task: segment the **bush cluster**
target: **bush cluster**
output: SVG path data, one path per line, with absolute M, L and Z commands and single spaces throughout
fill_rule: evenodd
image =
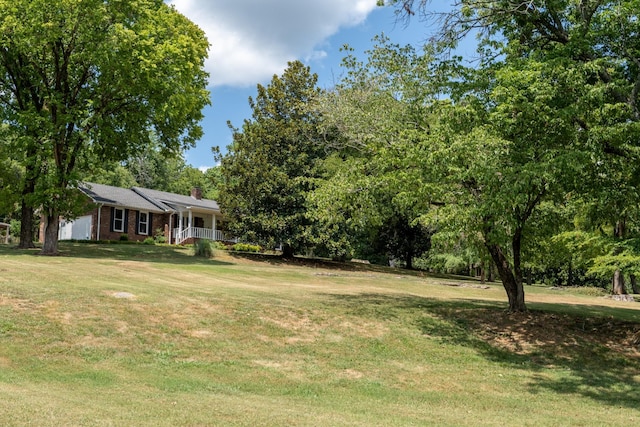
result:
M 155 230 L 154 238 L 155 242 L 161 244 L 166 243 L 167 240 L 164 234 L 164 231 L 160 228 L 159 228 Z
M 210 241 L 206 240 L 199 240 L 194 243 L 194 255 L 199 257 L 210 258 L 214 256 L 214 250 L 212 245 Z
M 231 250 L 235 251 L 244 252 L 260 252 L 262 248 L 260 247 L 261 246 L 244 243 L 235 243 L 231 248 Z
M 227 245 L 220 241 L 212 241 L 211 243 L 214 250 L 228 250 Z

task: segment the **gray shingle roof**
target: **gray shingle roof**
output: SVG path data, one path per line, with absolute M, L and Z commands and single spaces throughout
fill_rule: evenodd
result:
M 182 195 L 138 187 L 133 187 L 132 190 L 148 198 L 156 200 L 173 207 L 174 209 L 178 207 L 191 207 L 198 208 L 220 212 L 220 209 L 216 201 L 208 199 L 197 199 L 191 196 Z
M 219 214 L 220 209 L 216 201 L 207 199 L 196 199 L 190 196 L 182 195 L 139 187 L 135 187 L 128 189 L 100 184 L 90 183 L 86 182 L 78 188 L 96 203 L 119 207 L 131 208 L 139 210 L 159 213 L 175 211 L 181 208 L 190 207 L 216 211 Z
M 119 207 L 128 208 L 158 213 L 163 213 L 171 210 L 168 206 L 148 200 L 130 189 L 121 188 L 107 185 L 91 183 L 86 182 L 78 188 L 96 203 Z

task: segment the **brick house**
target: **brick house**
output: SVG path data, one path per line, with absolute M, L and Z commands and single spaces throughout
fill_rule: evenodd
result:
M 224 233 L 221 213 L 218 205 L 215 201 L 202 198 L 201 190 L 195 187 L 189 196 L 137 187 L 128 189 L 93 183 L 85 183 L 78 188 L 88 197 L 92 209 L 74 220 L 60 220 L 59 240 L 118 240 L 125 234 L 130 241 L 141 241 L 149 237 L 164 236 L 167 242 L 173 244 L 186 244 L 198 239 L 217 240 L 234 240 Z

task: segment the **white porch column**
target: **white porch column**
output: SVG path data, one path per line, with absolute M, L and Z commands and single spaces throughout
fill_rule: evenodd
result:
M 179 231 L 182 231 L 183 229 L 183 212 L 181 211 L 179 211 L 179 222 L 178 227 Z
M 96 236 L 96 240 L 99 241 L 100 239 L 101 219 L 101 210 L 103 205 L 102 204 L 98 204 L 97 221 Z
M 193 219 L 193 215 L 191 210 L 189 210 L 188 221 L 188 226 L 190 229 L 193 225 L 192 224 Z

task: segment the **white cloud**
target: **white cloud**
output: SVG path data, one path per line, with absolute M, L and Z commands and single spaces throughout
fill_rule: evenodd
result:
M 343 28 L 361 24 L 375 7 L 377 0 L 173 0 L 171 4 L 205 31 L 211 44 L 211 48 L 206 66 L 211 75 L 210 79 L 212 86 L 250 86 L 269 79 L 275 74 L 281 74 L 288 61 L 301 58 L 316 60 L 323 58 L 327 54 L 319 48 L 323 41 Z
M 305 61 L 309 62 L 310 61 L 318 61 L 323 59 L 327 57 L 328 55 L 326 51 L 322 50 L 317 50 L 310 53 L 310 54 L 305 57 Z

